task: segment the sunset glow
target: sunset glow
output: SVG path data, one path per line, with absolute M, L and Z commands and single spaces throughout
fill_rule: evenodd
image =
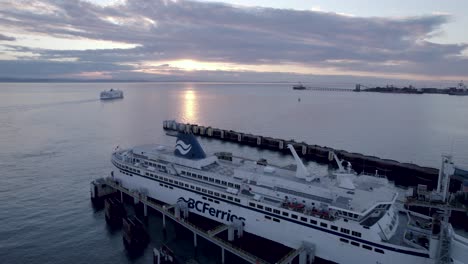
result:
M 464 32 L 468 18 L 461 10 L 468 9 L 468 3 L 452 0 L 423 3 L 419 0 L 410 4 L 401 0 L 370 5 L 364 0 L 351 0 L 338 4 L 328 1 L 271 1 L 221 0 L 217 3 L 207 0 L 188 0 L 184 1 L 164 0 L 145 1 L 104 0 L 68 1 L 34 0 L 30 1 L 0 1 L 0 71 L 5 78 L 93 78 L 106 78 L 119 80 L 170 81 L 197 81 L 312 82 L 318 78 L 347 80 L 351 86 L 357 81 L 361 83 L 386 83 L 415 81 L 422 85 L 437 82 L 452 86 L 460 80 L 468 80 L 468 38 Z
M 238 65 L 233 63 L 213 62 L 200 61 L 189 59 L 183 59 L 181 60 L 169 61 L 161 63 L 161 65 L 165 63 L 172 67 L 188 71 L 201 71 L 205 70 L 210 71 L 214 71 L 218 70 L 225 71 L 241 71 L 245 69 L 243 65 Z

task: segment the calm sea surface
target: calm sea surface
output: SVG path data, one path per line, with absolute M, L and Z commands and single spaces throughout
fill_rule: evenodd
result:
M 151 263 L 152 257 L 150 250 L 163 242 L 160 226 L 161 219 L 154 216 L 150 219 L 151 244 L 141 257 L 128 256 L 123 247 L 120 231 L 109 230 L 105 224 L 103 211 L 94 210 L 89 199 L 89 184 L 93 179 L 104 176 L 110 171 L 110 154 L 116 145 L 127 147 L 148 143 L 173 144 L 174 138 L 166 136 L 162 128 L 162 120 L 169 119 L 289 139 L 423 165 L 437 167 L 441 153 L 452 153 L 459 165 L 468 167 L 468 97 L 455 97 L 444 95 L 410 95 L 338 92 L 293 91 L 289 85 L 267 84 L 134 83 L 102 84 L 17 84 L 1 83 L 0 91 L 0 263 Z M 226 150 L 256 159 L 263 157 L 285 166 L 293 161 L 273 153 L 211 140 L 201 140 L 207 152 Z M 175 240 L 169 233 L 165 241 L 173 245 L 176 252 L 190 257 L 191 238 Z M 125 99 L 109 102 L 98 101 L 99 91 L 110 88 L 121 89 L 125 94 Z M 200 263 L 215 263 L 220 254 L 212 254 L 215 248 L 201 242 L 198 258 Z M 309 168 L 317 173 L 325 173 L 326 169 L 315 164 L 308 164 Z

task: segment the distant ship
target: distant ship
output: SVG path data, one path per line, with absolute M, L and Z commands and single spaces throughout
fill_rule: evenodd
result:
M 450 89 L 448 94 L 451 95 L 464 96 L 468 96 L 468 90 L 466 86 L 467 85 L 464 85 L 463 81 L 461 81 L 458 83 L 458 87 L 454 89 L 452 88 Z
M 438 219 L 410 213 L 398 213 L 395 203 L 398 196 L 397 188 L 385 178 L 368 175 L 358 175 L 352 170 L 349 161 L 346 168 L 335 154 L 330 154 L 337 162 L 339 170 L 332 175 L 322 176 L 311 174 L 304 165 L 292 145 L 288 145 L 296 163 L 296 171 L 270 164 L 263 160 L 256 161 L 236 156 L 225 152 L 206 155 L 200 144 L 192 134 L 179 133 L 174 148 L 158 145 L 145 145 L 127 149 L 117 150 L 112 154 L 113 176 L 124 188 L 139 190 L 147 196 L 171 205 L 177 205 L 187 209 L 191 212 L 227 225 L 234 225 L 239 232 L 245 231 L 296 249 L 313 244 L 317 257 L 339 263 L 384 264 L 396 263 L 407 264 L 424 264 L 447 263 L 439 260 L 450 258 L 453 263 L 465 263 L 468 259 L 468 240 L 454 233 L 451 225 Z M 444 158 L 439 176 L 438 192 L 445 197 L 447 193 L 451 162 L 450 158 Z
M 103 100 L 118 99 L 123 98 L 123 92 L 121 90 L 117 90 L 111 89 L 107 91 L 102 91 L 100 94 L 100 99 Z
M 306 90 L 307 88 L 301 83 L 298 84 L 293 86 L 293 89 L 296 90 Z

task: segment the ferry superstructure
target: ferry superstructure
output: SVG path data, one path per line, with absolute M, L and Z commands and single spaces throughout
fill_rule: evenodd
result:
M 102 100 L 106 100 L 119 99 L 123 98 L 123 92 L 120 90 L 111 89 L 107 91 L 102 91 L 100 94 L 100 99 Z
M 357 175 L 341 166 L 336 174 L 325 176 L 316 176 L 309 173 L 292 146 L 288 146 L 294 157 L 298 167 L 295 171 L 261 162 L 236 157 L 229 153 L 220 153 L 208 156 L 192 134 L 178 133 L 175 148 L 159 145 L 144 145 L 125 150 L 116 150 L 112 155 L 111 161 L 116 168 L 113 172 L 113 178 L 126 188 L 138 190 L 150 197 L 168 204 L 184 203 L 191 212 L 225 224 L 241 223 L 245 231 L 282 244 L 292 248 L 298 248 L 305 244 L 315 244 L 315 256 L 339 263 L 412 263 L 439 263 L 443 254 L 450 254 L 454 263 L 464 263 L 468 258 L 468 240 L 453 233 L 451 226 L 421 215 L 396 212 L 395 203 L 398 195 L 397 190 L 386 178 L 367 175 Z M 444 246 L 446 241 L 450 241 L 448 249 Z M 440 186 L 447 186 L 443 181 Z

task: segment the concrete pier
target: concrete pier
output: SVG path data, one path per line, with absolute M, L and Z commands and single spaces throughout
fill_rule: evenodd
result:
M 105 219 L 108 224 L 112 227 L 116 227 L 121 226 L 122 222 L 122 220 L 126 215 L 126 211 L 123 205 L 120 201 L 115 198 L 109 198 L 105 200 Z
M 122 222 L 123 228 L 123 232 L 122 234 L 125 247 L 129 250 L 140 250 L 145 248 L 149 241 L 149 237 L 143 223 L 135 216 L 125 217 Z
M 116 193 L 116 190 L 112 188 L 105 184 L 105 182 L 101 179 L 97 179 L 93 181 L 92 180 L 90 187 L 91 201 L 96 204 L 101 202 L 105 199 L 112 196 L 112 195 Z
M 287 144 L 291 144 L 302 158 L 324 164 L 336 165 L 335 161 L 329 158 L 329 153 L 334 152 L 340 160 L 349 161 L 358 173 L 366 173 L 374 174 L 377 170 L 381 175 L 385 175 L 389 180 L 394 181 L 396 185 L 409 186 L 415 186 L 420 183 L 421 179 L 426 181 L 429 188 L 435 188 L 437 185 L 438 169 L 428 167 L 424 167 L 408 163 L 403 163 L 393 160 L 385 159 L 331 148 L 324 146 L 313 145 L 302 142 L 296 142 L 293 140 L 287 140 L 223 129 L 202 126 L 194 124 L 187 124 L 179 123 L 173 120 L 168 120 L 163 122 L 163 127 L 165 130 L 180 131 L 189 131 L 195 135 L 232 142 L 243 145 L 247 145 L 259 148 L 288 153 Z

